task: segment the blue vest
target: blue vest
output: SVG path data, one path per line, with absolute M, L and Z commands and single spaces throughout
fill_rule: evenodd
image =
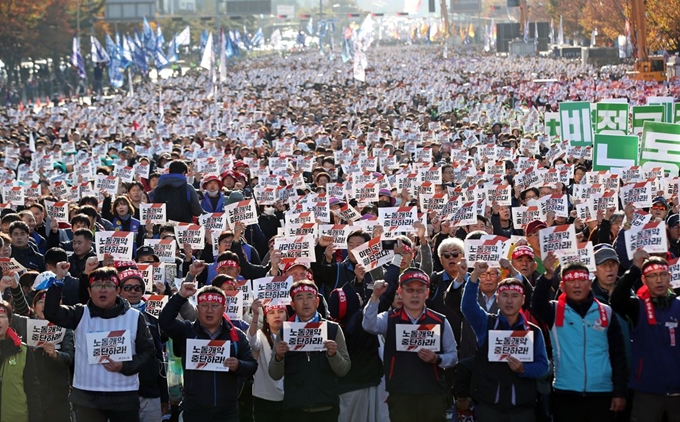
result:
M 639 315 L 638 320 L 631 333 L 632 349 L 632 367 L 629 379 L 629 388 L 634 390 L 652 394 L 673 394 L 680 393 L 680 328 L 677 323 L 680 319 L 680 300 L 672 299 L 671 306 L 664 310 L 654 307 L 656 325 L 648 323 L 644 300 L 639 299 Z
M 391 393 L 439 395 L 445 394 L 447 387 L 443 369 L 437 365 L 425 362 L 419 358 L 417 352 L 396 351 L 397 332 L 396 334 L 397 324 L 413 324 L 403 307 L 395 310 L 390 311 L 385 339 L 384 354 L 384 369 L 386 385 L 386 390 Z M 426 324 L 433 324 L 440 325 L 440 334 L 444 332 L 445 322 L 445 316 L 426 308 L 426 311 L 417 322 L 419 325 Z M 440 349 L 438 353 L 442 352 L 440 340 Z
M 611 321 L 612 311 L 609 306 L 593 301 L 584 318 L 567 304 L 564 311 L 564 318 L 562 326 L 557 326 L 558 316 L 558 306 L 556 306 L 556 322 L 550 331 L 552 343 L 555 378 L 553 385 L 555 389 L 583 393 L 605 393 L 613 391 L 612 370 L 609 354 L 608 332 L 609 324 L 603 326 L 600 316 L 599 306 L 603 306 L 607 316 L 607 320 Z
M 204 194 L 201 204 L 202 207 L 206 212 L 211 213 L 217 212 L 219 213 L 224 212 L 224 194 L 220 192 L 218 198 L 217 204 L 214 209 L 210 197 L 206 194 L 208 193 Z
M 137 245 L 137 238 L 140 232 L 141 225 L 140 221 L 130 216 L 130 232 L 134 233 L 133 240 L 134 238 L 133 245 L 133 257 L 137 256 L 136 255 Z M 114 227 L 114 231 L 123 231 L 123 222 L 120 218 L 116 217 L 111 221 Z

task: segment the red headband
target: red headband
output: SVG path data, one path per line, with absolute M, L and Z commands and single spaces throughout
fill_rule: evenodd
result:
M 239 263 L 233 260 L 225 260 L 218 262 L 217 267 L 217 269 L 218 269 L 225 266 L 236 268 L 240 267 L 239 266 Z
M 588 271 L 580 270 L 572 270 L 574 271 L 570 271 L 562 276 L 562 280 L 565 281 L 572 281 L 577 280 L 588 281 L 590 280 L 589 273 Z
M 208 293 L 198 296 L 197 300 L 198 304 L 204 303 L 205 302 L 218 303 L 222 305 L 223 306 L 225 306 L 226 301 L 224 297 L 224 296 L 214 293 Z
M 142 273 L 135 269 L 129 269 L 121 272 L 118 275 L 121 280 L 125 280 L 131 278 L 137 278 L 143 281 L 144 279 Z
M 264 307 L 264 312 L 265 314 L 272 310 L 280 309 L 284 309 L 285 310 L 287 308 L 286 305 L 282 304 L 278 304 L 274 305 L 269 305 Z
M 668 271 L 668 265 L 659 263 L 653 263 L 655 264 L 651 264 L 646 267 L 643 273 L 645 276 L 650 273 L 654 271 L 660 271 L 658 270 L 664 271 Z
M 515 291 L 521 293 L 519 294 L 524 294 L 525 292 L 523 286 L 522 286 L 515 284 L 504 284 L 500 286 L 499 286 L 497 290 L 497 293 L 499 296 L 502 292 L 507 291 Z
M 408 253 L 411 253 L 412 252 L 412 248 L 408 245 L 407 244 L 403 244 L 403 250 Z
M 413 281 L 420 281 L 424 283 L 429 286 L 430 280 L 428 276 L 420 272 L 413 271 L 413 272 L 406 273 L 401 276 L 399 280 L 399 285 Z
M 89 284 L 91 285 L 96 281 L 113 281 L 116 286 L 120 285 L 119 284 L 119 280 L 118 277 L 114 276 L 109 277 L 111 278 L 105 279 L 95 279 L 94 277 L 90 277 L 89 280 Z
M 3 314 L 8 315 L 7 311 L 5 307 L 0 307 L 0 314 Z
M 304 284 L 297 286 L 295 289 L 291 290 L 291 298 L 294 298 L 296 294 L 300 293 L 309 292 L 314 294 L 318 294 L 318 290 L 310 285 Z

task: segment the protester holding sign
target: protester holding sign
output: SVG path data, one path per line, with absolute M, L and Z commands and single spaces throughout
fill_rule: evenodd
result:
M 169 173 L 161 175 L 157 186 L 149 195 L 154 203 L 164 203 L 168 204 L 167 213 L 167 219 L 187 223 L 192 223 L 194 216 L 199 216 L 204 212 L 200 204 L 198 196 L 194 187 L 188 184 L 186 176 L 188 171 L 187 165 L 182 161 L 172 161 L 169 166 Z
M 272 303 L 263 307 L 261 299 L 255 299 L 251 305 L 253 317 L 247 333 L 248 340 L 258 361 L 258 368 L 255 374 L 252 392 L 253 398 L 253 415 L 255 421 L 280 420 L 287 420 L 285 412 L 283 386 L 281 382 L 273 380 L 268 372 L 269 363 L 273 357 L 274 340 L 283 326 L 283 322 L 287 319 L 287 305 Z M 261 309 L 264 313 L 262 327 L 258 330 L 258 325 Z
M 133 217 L 135 210 L 130 200 L 127 196 L 118 196 L 111 204 L 111 197 L 105 195 L 105 199 L 102 206 L 102 216 L 113 223 L 114 231 L 129 232 L 134 234 L 133 250 L 137 251 L 137 245 L 142 245 L 145 229 L 138 218 Z
M 464 289 L 461 307 L 463 314 L 474 330 L 479 348 L 476 353 L 470 391 L 470 396 L 477 405 L 476 415 L 480 421 L 531 421 L 535 420 L 538 393 L 536 379 L 545 375 L 550 370 L 545 345 L 541 331 L 537 326 L 528 322 L 520 312 L 524 301 L 524 285 L 515 278 L 505 279 L 499 283 L 497 292 L 498 314 L 491 314 L 484 310 L 478 302 L 478 288 L 481 277 L 489 269 L 488 264 L 477 262 Z M 492 343 L 489 338 L 490 331 L 500 331 L 504 333 L 506 341 Z M 533 344 L 515 343 L 511 340 L 525 339 L 524 333 L 533 333 Z M 529 347 L 533 349 L 533 360 L 523 360 L 521 354 L 528 354 Z M 491 354 L 501 355 L 498 362 L 489 360 Z
M 427 308 L 424 303 L 429 294 L 430 280 L 426 273 L 419 269 L 409 268 L 400 275 L 398 292 L 403 300 L 403 307 L 377 314 L 380 298 L 387 290 L 385 283 L 376 283 L 369 302 L 364 309 L 363 329 L 371 333 L 385 336 L 384 369 L 386 380 L 386 389 L 389 394 L 388 403 L 391 422 L 425 420 L 434 422 L 446 420 L 446 400 L 447 387 L 444 375 L 444 369 L 454 366 L 457 362 L 456 344 L 451 327 L 445 316 Z M 409 345 L 413 342 L 419 344 L 421 336 L 426 339 L 429 335 L 425 331 L 405 334 L 412 326 L 425 327 L 427 332 L 438 332 L 437 340 L 429 347 L 418 346 L 407 351 L 399 351 L 403 344 Z
M 336 379 L 346 375 L 350 368 L 351 362 L 345 343 L 344 335 L 338 324 L 323 319 L 317 310 L 319 304 L 318 289 L 312 281 L 297 281 L 292 286 L 290 292 L 291 302 L 295 315 L 290 321 L 296 323 L 305 323 L 309 328 L 300 329 L 302 337 L 312 340 L 307 332 L 316 332 L 311 326 L 318 328 L 324 325 L 327 329 L 327 340 L 320 343 L 321 351 L 296 351 L 298 345 L 294 345 L 291 338 L 284 337 L 281 332 L 275 337 L 275 354 L 269 363 L 268 373 L 274 381 L 283 379 L 284 389 L 284 407 L 286 411 L 286 422 L 304 421 L 337 422 L 339 413 L 339 393 Z
M 618 319 L 613 317 L 612 309 L 593 297 L 589 271 L 582 263 L 569 263 L 562 268 L 560 287 L 562 292 L 557 301 L 551 300 L 551 288 L 556 260 L 555 252 L 549 252 L 544 260 L 546 271 L 537 282 L 532 299 L 532 307 L 534 314 L 549 327 L 553 350 L 554 372 L 554 406 L 552 410 L 556 422 L 580 420 L 587 421 L 614 421 L 615 413 L 623 411 L 626 405 L 625 400 L 626 360 L 622 334 Z
M 43 415 L 50 415 L 51 420 L 62 422 L 71 422 L 71 411 L 68 401 L 71 377 L 70 370 L 73 364 L 74 354 L 74 335 L 72 330 L 57 326 L 45 320 L 43 311 L 45 302 L 46 290 L 36 292 L 32 302 L 32 308 L 33 319 L 14 313 L 12 317 L 11 326 L 20 337 L 25 339 L 35 359 L 40 388 L 39 392 Z M 0 281 L 0 287 L 11 286 L 15 282 L 14 273 L 4 275 Z M 25 300 L 20 292 L 21 300 Z M 15 303 L 18 298 L 14 297 Z
M 34 358 L 27 345 L 23 343 L 17 334 L 10 326 L 12 322 L 12 308 L 8 302 L 0 300 L 0 359 L 0 367 L 2 371 L 2 394 L 0 404 L 0 416 L 3 420 L 25 422 L 38 422 L 43 420 L 40 392 L 41 387 L 37 375 L 37 366 Z
M 235 422 L 239 421 L 238 398 L 240 386 L 239 378 L 246 378 L 255 374 L 258 365 L 245 334 L 237 328 L 224 316 L 226 296 L 218 287 L 206 286 L 198 291 L 192 282 L 183 283 L 178 293 L 172 296 L 161 313 L 159 320 L 162 331 L 173 339 L 175 355 L 181 357 L 184 370 L 184 390 L 180 407 L 184 422 Z M 176 319 L 180 310 L 189 297 L 196 295 L 198 306 L 198 319 L 194 322 Z M 194 345 L 187 343 L 192 339 L 201 343 Z M 222 368 L 218 370 L 210 367 L 216 365 Z M 197 263 L 193 272 L 198 271 L 199 263 Z
M 74 329 L 76 342 L 75 365 L 72 391 L 69 399 L 75 405 L 78 418 L 95 421 L 108 419 L 113 421 L 139 421 L 139 371 L 155 359 L 155 348 L 144 318 L 139 312 L 131 308 L 127 301 L 118 297 L 121 285 L 115 268 L 103 267 L 90 273 L 88 291 L 91 297 L 86 305 L 65 306 L 60 304 L 64 278 L 69 268 L 68 262 L 57 263 L 56 277 L 45 281 L 40 287 L 48 289 L 45 302 L 45 316 L 49 321 L 66 328 Z
M 631 419 L 643 422 L 662 422 L 665 414 L 669 421 L 678 419 L 680 404 L 680 369 L 676 348 L 676 335 L 677 325 L 680 318 L 680 302 L 670 289 L 670 276 L 668 264 L 664 258 L 650 257 L 648 253 L 640 249 L 634 255 L 631 268 L 626 272 L 614 289 L 611 298 L 612 308 L 632 322 L 631 338 L 632 342 L 632 366 L 628 387 L 634 391 L 632 415 Z M 631 289 L 637 289 L 635 297 L 630 295 Z
M 140 422 L 150 421 L 156 421 L 169 411 L 169 402 L 167 380 L 165 374 L 164 356 L 160 330 L 157 319 L 146 312 L 146 302 L 142 300 L 145 289 L 145 284 L 142 274 L 136 269 L 127 269 L 119 272 L 118 276 L 121 284 L 120 296 L 128 301 L 132 309 L 135 309 L 141 313 L 145 320 L 150 333 L 153 339 L 156 353 L 154 361 L 149 363 L 140 370 L 139 377 L 140 387 L 139 391 L 140 411 Z

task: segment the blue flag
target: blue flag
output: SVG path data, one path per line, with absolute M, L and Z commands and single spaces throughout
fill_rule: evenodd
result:
M 91 40 L 91 53 L 92 61 L 99 63 L 104 63 L 108 64 L 110 61 L 110 57 L 106 50 L 102 46 L 98 40 L 94 36 L 90 36 Z
M 208 34 L 207 30 L 204 29 L 201 34 L 200 41 L 200 47 L 201 55 L 202 55 L 208 40 Z
M 150 54 L 154 53 L 156 49 L 156 37 L 146 17 L 144 17 L 143 25 L 143 29 L 141 41 L 146 52 Z
M 178 58 L 177 35 L 176 32 L 168 48 L 167 58 L 170 63 L 175 63 L 178 59 Z
M 106 34 L 106 49 L 111 59 L 108 65 L 108 73 L 109 77 L 110 85 L 116 88 L 120 88 L 124 82 L 124 76 L 121 69 L 121 61 L 120 59 L 121 55 L 117 46 L 108 34 Z
M 86 74 L 84 62 L 82 55 L 80 51 L 80 43 L 77 36 L 74 36 L 72 49 L 71 62 L 72 66 L 75 68 L 78 74 L 79 78 L 84 79 L 86 78 Z
M 251 43 L 253 47 L 258 47 L 261 45 L 264 40 L 263 32 L 261 26 L 254 35 L 251 40 Z

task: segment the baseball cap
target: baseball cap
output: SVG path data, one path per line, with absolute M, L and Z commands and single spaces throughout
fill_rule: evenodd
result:
M 548 227 L 546 223 L 540 220 L 534 220 L 529 223 L 526 228 L 525 232 L 527 235 Z
M 142 246 L 137 249 L 136 254 L 138 260 L 140 256 L 150 255 L 154 258 L 154 262 L 160 262 L 160 261 L 159 257 L 155 254 L 155 252 L 153 248 L 149 246 Z
M 606 245 L 601 247 L 594 253 L 595 261 L 596 265 L 600 265 L 609 260 L 613 260 L 620 264 L 620 261 L 616 252 L 612 247 Z
M 678 214 L 673 214 L 667 218 L 666 223 L 667 227 L 670 228 L 677 226 L 679 223 L 680 225 L 680 215 Z
M 668 205 L 666 199 L 662 196 L 658 196 L 660 197 L 657 197 L 652 200 L 652 204 L 658 203 L 662 203 L 664 206 L 664 207 L 668 208 Z
M 410 268 L 405 270 L 399 278 L 399 285 L 401 286 L 410 282 L 415 281 L 422 283 L 429 287 L 430 285 L 430 279 L 428 275 L 422 270 L 417 268 Z
M 532 259 L 535 259 L 535 255 L 533 250 L 531 247 L 527 246 L 517 246 L 512 253 L 512 260 L 517 259 L 523 256 L 528 256 Z

